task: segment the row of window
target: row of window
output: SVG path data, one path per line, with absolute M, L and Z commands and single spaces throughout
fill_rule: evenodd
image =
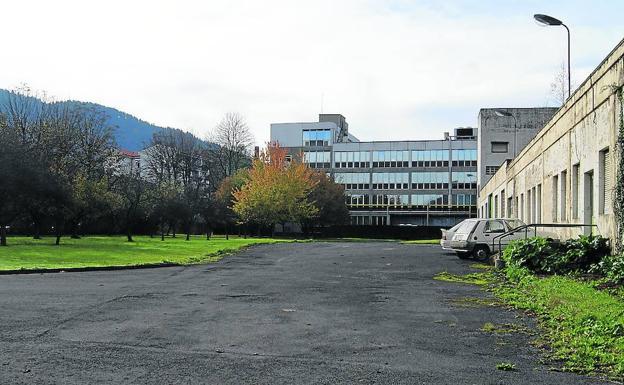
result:
M 345 197 L 346 204 L 352 207 L 363 206 L 445 206 L 449 205 L 449 194 L 396 194 L 347 194 Z M 451 204 L 457 206 L 475 206 L 477 199 L 475 194 L 451 194 Z
M 371 151 L 338 151 L 334 153 L 334 167 L 339 168 L 367 168 L 374 167 L 379 168 L 402 167 L 435 167 L 448 167 L 450 162 L 455 167 L 476 167 L 477 163 L 477 150 L 463 149 L 447 150 L 412 150 L 410 162 L 410 151 L 401 150 L 373 151 L 371 160 Z
M 303 146 L 329 146 L 332 142 L 331 133 L 331 129 L 303 129 Z
M 355 215 L 350 217 L 350 225 L 374 225 L 381 226 L 386 225 L 387 220 L 387 216 L 383 215 L 384 216 L 372 216 L 364 215 L 366 216 L 359 215 Z
M 372 174 L 372 189 L 408 189 L 411 184 L 411 189 L 448 189 L 449 185 L 449 172 L 443 172 L 380 173 L 335 173 L 334 176 L 336 183 L 343 184 L 347 190 L 354 189 L 366 189 L 370 188 Z M 455 189 L 476 189 L 476 174 L 472 172 L 455 171 L 451 173 L 451 186 Z
M 550 215 L 552 222 L 567 222 L 569 213 L 574 221 L 582 219 L 584 223 L 593 223 L 593 215 L 594 195 L 598 196 L 598 213 L 603 214 L 611 214 L 614 185 L 614 177 L 609 148 L 599 152 L 598 187 L 598 194 L 594 194 L 594 170 L 585 171 L 581 176 L 580 163 L 573 164 L 570 179 L 568 175 L 568 170 L 563 170 L 559 173 L 551 176 L 550 181 L 545 187 L 546 199 L 551 200 Z M 542 211 L 543 189 L 542 184 L 538 184 L 513 197 L 506 197 L 505 190 L 494 196 L 490 195 L 488 199 L 488 207 L 482 208 L 482 215 L 515 217 L 523 220 L 528 223 L 542 223 Z M 568 207 L 568 189 L 570 189 L 571 201 L 572 206 Z M 580 218 L 581 211 L 586 217 Z M 584 202 L 579 202 L 582 196 Z M 584 210 L 580 210 L 582 206 Z

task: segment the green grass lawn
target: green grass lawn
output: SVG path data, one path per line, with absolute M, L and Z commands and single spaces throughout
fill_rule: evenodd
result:
M 185 241 L 183 235 L 176 238 L 166 238 L 164 242 L 157 238 L 150 238 L 146 236 L 134 236 L 135 242 L 130 243 L 122 236 L 90 236 L 79 239 L 62 238 L 60 246 L 54 246 L 54 238 L 45 238 L 41 240 L 34 240 L 28 237 L 8 237 L 8 247 L 0 247 L 0 271 L 26 269 L 46 269 L 148 265 L 164 263 L 185 264 L 216 261 L 222 257 L 223 253 L 235 251 L 248 245 L 284 242 L 280 240 L 261 238 L 244 238 L 232 237 L 228 240 L 221 237 L 214 237 L 209 241 L 202 237 L 194 237 L 189 241 Z

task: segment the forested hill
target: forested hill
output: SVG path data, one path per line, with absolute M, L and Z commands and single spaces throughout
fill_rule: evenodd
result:
M 129 114 L 111 107 L 104 106 L 96 103 L 73 101 L 58 102 L 73 105 L 82 105 L 96 110 L 101 112 L 107 116 L 109 125 L 115 128 L 115 138 L 119 148 L 135 151 L 141 150 L 150 142 L 153 133 L 172 128 L 159 126 L 149 123 Z M 4 104 L 9 94 L 9 90 L 0 89 L 0 105 Z

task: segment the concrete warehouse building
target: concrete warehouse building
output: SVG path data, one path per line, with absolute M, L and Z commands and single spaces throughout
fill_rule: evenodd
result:
M 357 225 L 422 225 L 451 226 L 468 217 L 476 217 L 477 145 L 475 128 L 457 128 L 452 135 L 447 134 L 440 140 L 402 141 L 383 141 L 361 142 L 348 131 L 348 125 L 344 116 L 337 114 L 320 114 L 318 122 L 290 123 L 271 123 L 271 141 L 287 149 L 290 157 L 302 157 L 304 162 L 317 169 L 324 170 L 345 187 L 345 197 L 350 211 L 351 223 Z
M 529 143 L 518 154 L 515 158 L 503 161 L 500 167 L 480 189 L 478 202 L 480 215 L 484 217 L 517 217 L 528 223 L 569 223 L 598 225 L 593 232 L 615 239 L 617 226 L 614 211 L 614 205 L 617 165 L 620 155 L 617 146 L 619 132 L 622 128 L 622 103 L 621 94 L 624 81 L 624 39 L 614 49 L 579 87 Z M 561 229 L 552 229 L 564 237 L 572 237 L 579 233 L 578 229 Z

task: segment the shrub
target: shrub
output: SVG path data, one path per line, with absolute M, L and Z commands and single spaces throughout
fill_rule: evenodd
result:
M 582 235 L 575 239 L 571 239 L 562 243 L 558 241 L 539 237 L 535 237 L 522 240 L 512 241 L 503 253 L 503 258 L 508 265 L 513 266 L 524 267 L 534 272 L 550 274 L 576 272 L 589 272 L 591 267 L 599 263 L 603 258 L 609 254 L 609 246 L 608 239 L 598 236 L 586 236 Z
M 624 255 L 621 254 L 617 255 L 608 255 L 604 257 L 601 261 L 591 267 L 591 272 L 599 273 L 603 275 L 610 281 L 616 283 L 624 283 Z

